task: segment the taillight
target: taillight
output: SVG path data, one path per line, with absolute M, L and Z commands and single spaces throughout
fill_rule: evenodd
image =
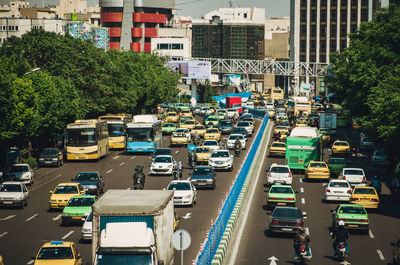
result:
M 290 171 L 288 176 L 289 178 L 293 176 L 292 175 Z
M 361 219 L 360 222 L 368 222 L 368 219 Z
M 329 173 L 329 171 L 323 171 L 323 173 Z
M 366 178 L 367 177 L 363 176 L 362 182 L 366 182 Z
M 338 221 L 346 221 L 346 219 L 342 218 L 338 218 Z
M 346 180 L 346 176 L 343 175 L 343 180 Z
M 271 177 L 271 172 L 269 172 L 268 175 L 268 177 Z
M 375 202 L 379 202 L 379 200 L 377 199 L 371 199 L 371 201 Z
M 294 198 L 288 198 L 285 200 L 294 201 Z
M 346 192 L 350 194 L 351 194 L 352 190 L 350 189 Z
M 277 221 L 272 221 L 271 225 L 272 224 L 275 225 L 279 225 L 279 222 Z
M 308 173 L 314 173 L 314 170 L 308 170 Z
M 302 222 L 298 222 L 297 221 L 296 226 L 303 226 L 303 223 Z
M 285 164 L 288 164 L 288 159 L 286 157 L 285 161 Z
M 273 197 L 269 197 L 269 200 L 276 200 L 278 198 Z
M 356 198 L 353 198 L 350 200 L 354 201 L 358 201 L 360 199 Z

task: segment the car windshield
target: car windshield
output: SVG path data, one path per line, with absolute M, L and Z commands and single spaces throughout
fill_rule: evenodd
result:
M 171 150 L 169 149 L 156 149 L 153 155 L 155 156 L 160 155 L 169 155 L 171 154 Z
M 319 168 L 326 168 L 326 165 L 323 163 L 310 163 L 310 167 Z
M 285 121 L 282 121 L 278 123 L 281 125 L 284 126 L 289 126 L 289 122 Z
M 218 130 L 216 129 L 210 129 L 205 132 L 209 134 L 212 133 L 218 133 Z
M 350 185 L 346 182 L 330 182 L 329 187 L 336 188 L 348 188 L 349 186 Z
M 339 213 L 350 214 L 366 214 L 366 212 L 365 212 L 364 208 L 360 207 L 346 206 L 342 206 L 339 211 Z
M 333 144 L 336 146 L 348 146 L 348 143 L 344 142 L 337 142 Z
M 209 119 L 208 117 L 206 121 L 215 121 L 219 120 L 215 117 L 209 117 Z
M 272 147 L 285 147 L 287 146 L 283 143 L 274 143 L 273 142 Z
M 113 123 L 109 123 L 107 124 L 108 130 L 108 135 L 111 136 L 123 136 L 125 131 L 125 127 L 124 124 L 120 123 L 122 124 Z
M 67 206 L 74 207 L 90 206 L 95 202 L 94 198 L 71 198 L 67 205 Z
M 98 180 L 98 176 L 97 173 L 78 173 L 75 180 L 78 181 L 94 181 Z
M 15 184 L 2 184 L 0 188 L 0 192 L 22 192 L 22 190 L 21 185 Z
M 197 148 L 195 152 L 198 153 L 210 153 L 210 150 L 208 148 L 202 147 L 198 147 L 200 148 Z
M 185 137 L 187 136 L 183 133 L 174 133 L 172 137 L 177 137 L 178 138 Z
M 58 186 L 55 191 L 54 194 L 77 194 L 78 192 L 77 187 L 75 186 Z
M 14 165 L 16 166 L 12 166 L 10 172 L 28 172 L 29 170 L 28 166 L 22 165 Z
M 151 128 L 128 128 L 127 131 L 127 141 L 130 142 L 151 142 L 153 139 L 153 135 L 152 137 L 153 131 Z
M 225 158 L 230 157 L 229 152 L 224 152 L 226 151 L 222 152 L 222 151 L 220 152 L 213 152 L 211 156 L 211 157 L 215 158 L 217 157 L 221 157 Z
M 191 190 L 190 184 L 186 182 L 173 182 L 168 185 L 168 190 Z
M 269 193 L 277 193 L 284 194 L 286 193 L 293 194 L 293 190 L 291 188 L 287 187 L 279 187 L 275 186 L 270 189 Z
M 341 158 L 332 158 L 328 160 L 328 164 L 345 164 L 345 159 Z
M 170 157 L 161 156 L 157 156 L 154 160 L 154 162 L 159 163 L 170 163 L 172 162 L 172 158 Z
M 270 171 L 270 172 L 275 173 L 289 173 L 289 168 L 285 167 L 281 167 L 275 166 L 271 168 Z
M 242 135 L 230 135 L 229 138 L 229 140 L 236 140 L 237 139 L 241 140 L 245 137 Z
M 46 148 L 42 151 L 42 155 L 57 155 L 59 151 L 58 149 L 54 148 Z
M 273 213 L 272 216 L 275 217 L 288 217 L 297 218 L 301 218 L 301 215 L 298 209 L 296 208 L 291 208 L 287 207 L 289 208 L 276 208 Z
M 354 190 L 354 194 L 363 194 L 372 195 L 376 195 L 376 193 L 374 189 L 372 188 L 357 188 Z
M 167 116 L 177 116 L 177 114 L 175 113 L 168 113 Z
M 195 124 L 195 121 L 187 120 L 189 121 L 185 121 L 184 124 L 186 124 L 190 125 Z
M 176 132 L 177 133 L 183 134 L 182 133 L 184 134 L 188 132 L 189 131 L 185 128 L 179 128 L 181 129 L 177 129 Z
M 72 251 L 70 247 L 45 247 L 44 249 L 43 247 L 38 255 L 37 259 L 73 259 L 73 256 Z
M 247 122 L 243 121 L 241 122 L 240 122 L 236 125 L 239 127 L 243 127 L 252 126 Z
M 166 128 L 169 127 L 176 127 L 175 124 L 171 123 L 167 123 L 162 126 Z
M 362 170 L 352 169 L 348 169 L 350 170 L 344 170 L 344 175 L 364 175 Z
M 204 141 L 203 144 L 205 146 L 213 146 L 218 145 L 218 142 L 216 141 Z
M 203 130 L 206 128 L 203 126 L 194 126 L 192 130 Z
M 211 175 L 211 168 L 207 168 L 207 167 L 205 168 L 196 168 L 193 170 L 192 177 L 194 176 L 201 175 Z

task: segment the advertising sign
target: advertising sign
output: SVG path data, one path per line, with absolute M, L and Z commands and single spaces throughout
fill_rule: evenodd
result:
M 209 62 L 197 61 L 169 61 L 166 65 L 172 68 L 172 69 L 182 75 L 182 79 L 206 79 L 210 80 L 211 78 L 211 63 Z

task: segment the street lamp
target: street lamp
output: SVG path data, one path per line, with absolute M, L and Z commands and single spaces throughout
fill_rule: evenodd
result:
M 27 75 L 37 71 L 41 70 L 41 68 L 34 68 L 34 69 L 24 74 L 25 75 Z

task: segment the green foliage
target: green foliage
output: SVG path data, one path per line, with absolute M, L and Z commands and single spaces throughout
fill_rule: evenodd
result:
M 23 159 L 23 163 L 29 164 L 31 168 L 36 168 L 38 167 L 38 163 L 36 159 L 32 157 L 27 157 L 29 158 Z
M 96 48 L 92 43 L 67 36 L 63 36 L 41 30 L 33 30 L 20 38 L 14 37 L 9 38 L 0 48 L 0 141 L 21 144 L 30 141 L 42 143 L 47 143 L 49 138 L 62 133 L 67 123 L 83 118 L 94 118 L 106 113 L 124 113 L 135 114 L 145 112 L 155 112 L 157 104 L 174 99 L 178 93 L 176 86 L 179 80 L 179 75 L 171 72 L 164 66 L 165 59 L 152 54 L 136 53 L 129 51 L 106 51 Z M 27 74 L 32 68 L 40 68 L 40 70 Z
M 207 102 L 211 102 L 211 98 L 216 95 L 217 95 L 217 91 L 216 87 L 212 86 L 209 81 L 206 81 L 205 84 L 200 84 L 198 85 L 198 89 L 200 100 L 200 102 L 207 103 Z
M 377 12 L 372 21 L 367 23 L 363 23 L 358 31 L 350 35 L 350 45 L 344 52 L 335 54 L 332 58 L 332 66 L 328 80 L 328 85 L 335 93 L 344 106 L 351 111 L 351 115 L 361 121 L 364 131 L 368 134 L 387 146 L 391 152 L 400 154 L 400 144 L 398 140 L 400 136 L 400 36 L 400 6 L 390 5 L 387 9 Z

